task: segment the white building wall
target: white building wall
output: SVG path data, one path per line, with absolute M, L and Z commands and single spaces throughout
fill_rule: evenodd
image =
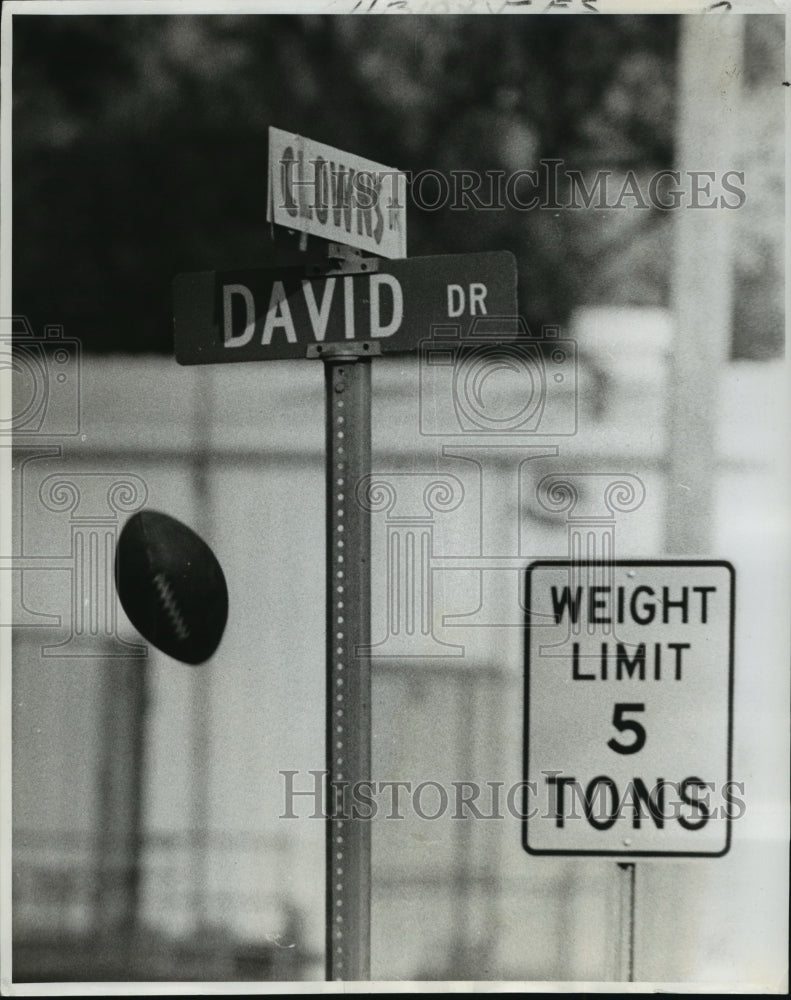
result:
M 168 359 L 89 358 L 82 368 L 83 437 L 64 444 L 60 455 L 16 465 L 25 543 L 53 564 L 22 573 L 27 608 L 62 616 L 62 626 L 16 631 L 14 687 L 14 824 L 18 830 L 90 832 L 96 816 L 92 765 L 109 734 L 97 730 L 97 682 L 112 660 L 42 658 L 39 647 L 68 633 L 73 616 L 67 572 L 70 514 L 41 508 L 38 486 L 52 472 L 138 476 L 147 490 L 147 503 L 197 527 L 218 554 L 229 585 L 230 615 L 225 639 L 211 664 L 194 670 L 149 649 L 149 699 L 145 769 L 143 919 L 172 935 L 214 927 L 249 940 L 283 933 L 290 902 L 304 910 L 308 943 L 319 957 L 323 947 L 323 823 L 306 818 L 285 821 L 282 770 L 307 771 L 324 767 L 324 564 L 323 381 L 320 366 L 306 362 L 181 369 Z M 575 332 L 608 378 L 598 409 L 591 367 L 580 368 L 580 432 L 570 438 L 490 438 L 480 466 L 442 452 L 470 446 L 467 440 L 420 434 L 418 365 L 400 359 L 374 363 L 374 471 L 399 484 L 416 482 L 417 475 L 455 477 L 464 495 L 456 510 L 432 512 L 433 636 L 403 648 L 396 659 L 374 659 L 374 779 L 501 780 L 509 786 L 521 778 L 522 698 L 521 566 L 536 557 L 568 556 L 566 516 L 544 512 L 534 499 L 537 482 L 551 472 L 630 474 L 645 485 L 645 502 L 615 522 L 617 556 L 657 557 L 663 546 L 667 324 L 661 315 L 610 316 L 612 328 L 655 330 L 630 353 L 626 341 L 585 345 L 586 326 Z M 787 872 L 786 831 L 788 660 L 784 612 L 788 597 L 782 458 L 776 421 L 782 374 L 777 364 L 737 363 L 722 372 L 720 454 L 708 457 L 718 485 L 712 557 L 730 559 L 738 576 L 733 777 L 746 783 L 747 813 L 734 826 L 731 854 L 714 860 L 640 860 L 637 874 L 636 975 L 643 980 L 768 982 L 787 939 L 785 914 L 772 903 Z M 602 980 L 617 976 L 621 913 L 615 861 L 537 858 L 523 852 L 516 819 L 484 823 L 423 822 L 413 817 L 402 823 L 378 819 L 374 828 L 373 973 L 376 978 L 454 977 Z M 372 514 L 374 643 L 387 637 L 386 512 Z M 140 641 L 121 612 L 118 635 Z M 508 565 L 480 572 L 482 554 Z M 452 645 L 464 646 L 464 656 L 444 656 Z

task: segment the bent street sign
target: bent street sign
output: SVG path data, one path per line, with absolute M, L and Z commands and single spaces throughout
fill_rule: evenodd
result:
M 406 258 L 406 176 L 395 169 L 270 126 L 267 221 L 391 259 Z

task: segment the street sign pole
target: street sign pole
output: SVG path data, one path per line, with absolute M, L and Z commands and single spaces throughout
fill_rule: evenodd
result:
M 618 980 L 622 982 L 634 982 L 635 951 L 635 906 L 636 884 L 636 864 L 632 862 L 618 862 L 616 875 L 619 892 L 619 922 L 620 926 L 619 945 L 619 961 Z
M 371 821 L 354 815 L 352 796 L 343 793 L 371 777 L 371 692 L 370 659 L 365 651 L 370 645 L 370 514 L 357 500 L 356 487 L 371 470 L 371 359 L 350 355 L 344 345 L 337 345 L 338 353 L 325 359 L 326 427 L 326 603 L 327 613 L 326 678 L 326 763 L 329 802 L 326 836 L 326 980 L 367 981 L 370 975 Z
M 355 813 L 363 805 L 352 792 L 371 780 L 371 761 L 370 590 L 370 514 L 356 490 L 371 472 L 371 358 L 388 354 L 430 354 L 446 392 L 455 363 L 521 336 L 516 318 L 516 260 L 506 251 L 418 258 L 406 258 L 406 181 L 399 171 L 273 127 L 269 132 L 268 220 L 278 227 L 278 267 L 181 274 L 174 280 L 174 343 L 177 362 L 184 365 L 298 359 L 321 360 L 325 365 L 326 475 L 326 979 L 338 981 L 368 981 L 370 972 L 371 820 Z M 543 363 L 530 343 L 522 360 L 530 369 Z M 294 231 L 300 235 L 298 249 L 289 241 Z

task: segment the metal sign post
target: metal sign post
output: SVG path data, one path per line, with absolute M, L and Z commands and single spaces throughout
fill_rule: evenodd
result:
M 357 497 L 357 488 L 371 472 L 371 358 L 385 354 L 429 354 L 428 362 L 448 373 L 454 358 L 472 357 L 523 335 L 516 318 L 516 260 L 508 251 L 406 259 L 405 177 L 393 169 L 274 128 L 270 130 L 268 217 L 281 232 L 272 236 L 278 267 L 181 274 L 174 281 L 174 343 L 176 360 L 184 365 L 298 359 L 322 360 L 325 367 L 326 417 L 326 765 L 327 777 L 326 882 L 326 979 L 363 982 L 370 977 L 371 822 L 350 792 L 371 779 L 370 593 L 370 514 Z M 298 251 L 282 235 L 290 229 L 301 234 Z M 481 319 L 489 325 L 468 336 L 468 326 Z
M 370 658 L 364 650 L 370 645 L 370 514 L 356 501 L 356 485 L 371 471 L 371 358 L 356 357 L 340 344 L 336 356 L 325 357 L 326 429 L 326 610 L 327 617 L 326 662 L 326 763 L 329 799 L 326 851 L 326 979 L 362 981 L 370 979 L 371 820 L 355 815 L 349 798 L 343 790 L 371 780 L 371 693 Z
M 636 884 L 636 864 L 632 862 L 617 862 L 617 878 L 620 898 L 619 903 L 620 924 L 619 947 L 619 961 L 618 980 L 624 982 L 634 982 L 635 954 L 635 906 Z

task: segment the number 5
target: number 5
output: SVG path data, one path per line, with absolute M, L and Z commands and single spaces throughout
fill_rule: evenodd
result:
M 620 743 L 614 738 L 610 739 L 607 744 L 614 751 L 623 754 L 635 753 L 642 749 L 646 741 L 646 732 L 644 727 L 638 722 L 623 717 L 626 712 L 641 712 L 645 710 L 645 703 L 617 703 L 614 707 L 612 725 L 621 732 L 630 731 L 634 734 L 634 741 L 626 745 Z

